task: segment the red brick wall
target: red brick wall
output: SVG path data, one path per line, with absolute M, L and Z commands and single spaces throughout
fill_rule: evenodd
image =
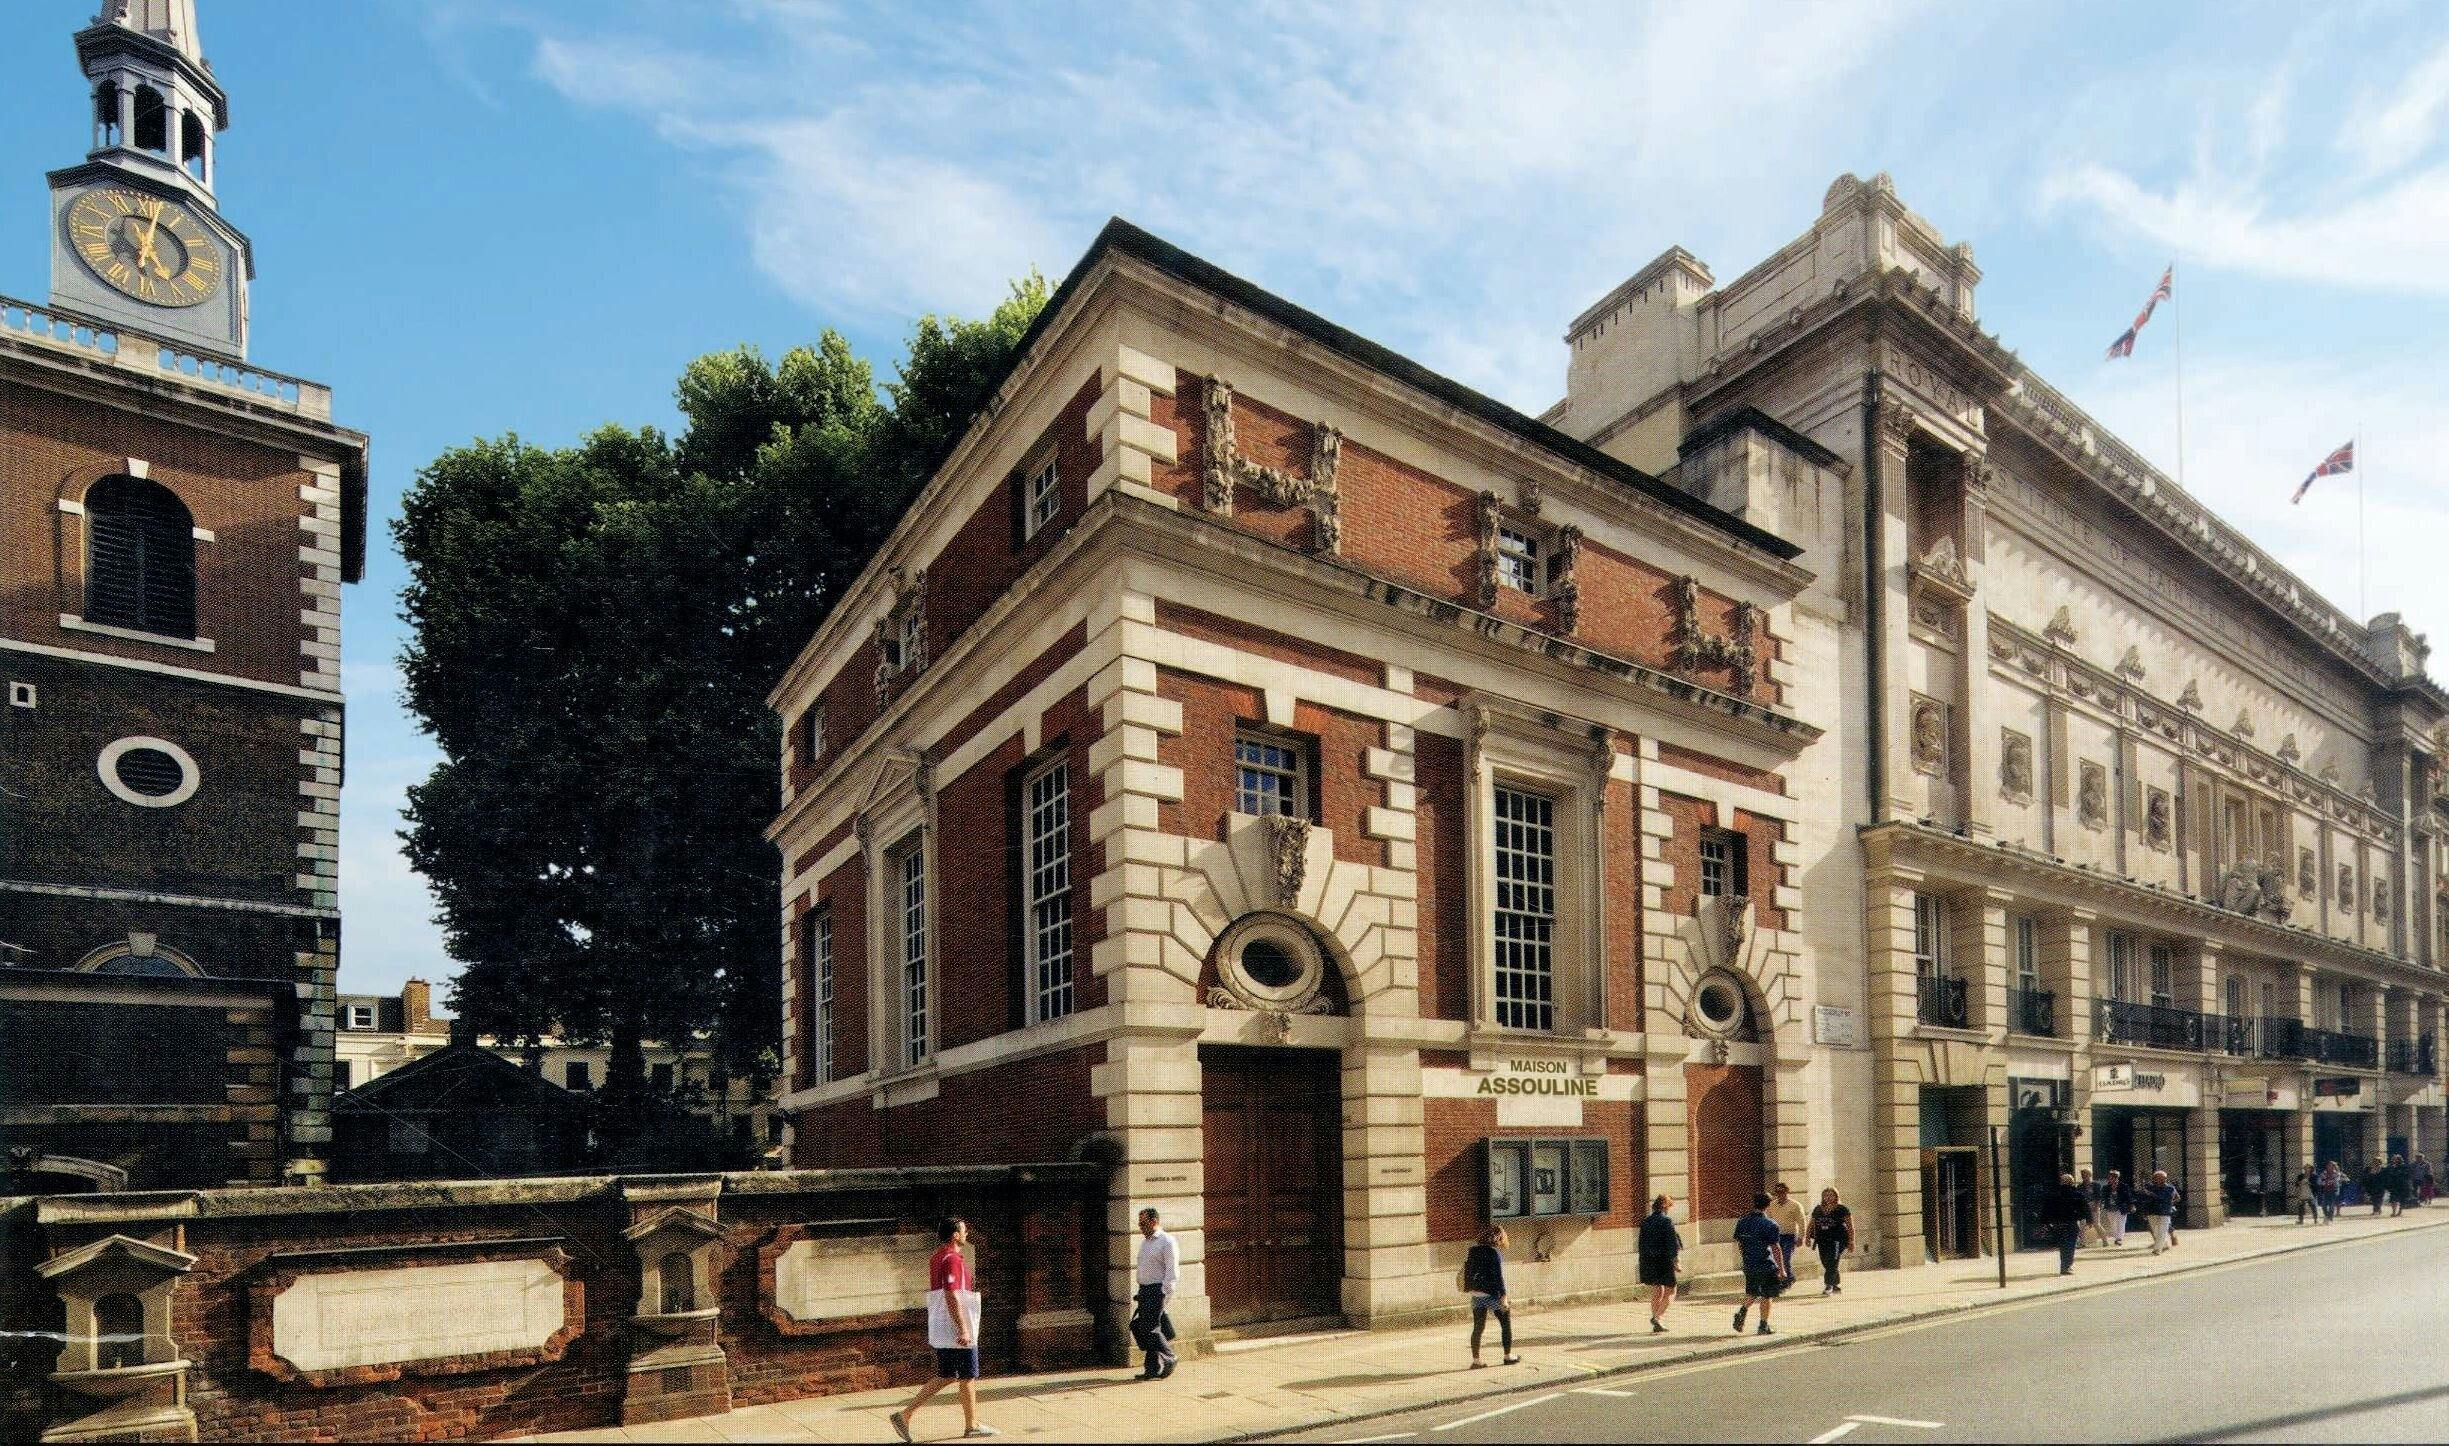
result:
M 299 560 L 301 485 L 318 480 L 299 468 L 297 450 L 254 445 L 31 388 L 11 388 L 5 416 L 0 416 L 0 452 L 11 484 L 0 498 L 0 634 L 41 644 L 297 686 L 302 664 L 301 580 L 312 570 Z M 210 654 L 62 629 L 59 616 L 84 614 L 84 519 L 58 510 L 59 500 L 82 501 L 86 485 L 99 474 L 120 472 L 131 454 L 152 464 L 150 479 L 174 492 L 215 540 L 195 543 L 197 632 L 217 645 Z
M 1202 839 L 1222 839 L 1226 815 L 1234 808 L 1236 786 L 1234 738 L 1241 725 L 1265 728 L 1265 702 L 1257 689 L 1160 668 L 1158 682 L 1160 696 L 1182 703 L 1182 732 L 1159 738 L 1159 762 L 1183 770 L 1183 800 L 1159 804 L 1159 828 L 1166 832 Z M 1333 832 L 1337 858 L 1380 866 L 1386 861 L 1383 843 L 1366 836 L 1366 809 L 1384 802 L 1383 785 L 1363 772 L 1366 749 L 1383 745 L 1383 724 L 1305 702 L 1297 704 L 1293 729 L 1314 739 L 1319 823 Z
M 1581 1127 L 1497 1127 L 1494 1100 L 1431 1098 L 1423 1101 L 1424 1173 L 1427 1184 L 1427 1232 L 1431 1243 L 1473 1240 L 1486 1225 L 1484 1168 L 1480 1144 L 1485 1137 L 1604 1137 L 1609 1140 L 1610 1211 L 1597 1222 L 1600 1229 L 1630 1229 L 1645 1212 L 1646 1177 L 1641 1158 L 1634 1148 L 1637 1105 L 1619 1101 L 1584 1101 Z M 1527 1256 L 1530 1238 L 1542 1221 L 1506 1221 L 1518 1252 Z M 1424 1068 L 1432 1057 L 1423 1054 Z
M 1426 594 L 1477 607 L 1478 493 L 1346 439 L 1340 450 L 1338 470 L 1344 560 Z M 1672 617 L 1672 573 L 1586 538 L 1579 567 L 1582 607 L 1578 637 L 1595 648 L 1664 668 Z M 1237 391 L 1233 404 L 1239 454 L 1254 463 L 1307 476 L 1314 430 L 1309 419 L 1294 418 Z M 1199 506 L 1205 428 L 1202 379 L 1184 375 L 1179 403 L 1159 409 L 1152 419 L 1175 425 L 1180 462 L 1156 467 L 1151 480 L 1189 507 Z M 1307 508 L 1273 508 L 1246 488 L 1236 494 L 1232 525 L 1289 547 L 1307 547 L 1311 525 Z M 1557 627 L 1555 604 L 1501 588 L 1494 611 L 1506 620 L 1546 630 Z M 1704 632 L 1725 634 L 1733 601 L 1704 591 L 1699 611 Z M 1768 703 L 1779 695 L 1763 663 L 1749 698 Z M 1713 669 L 1700 679 L 1707 686 L 1732 692 L 1733 676 Z M 1776 653 L 1764 625 L 1756 635 L 1765 657 Z
M 795 1123 L 794 1164 L 801 1168 L 980 1164 L 1072 1159 L 1081 1141 L 1106 1129 L 1105 1103 L 1090 1094 L 1089 1071 L 1105 1057 L 1102 1044 L 1059 1053 L 1035 1056 L 994 1067 L 945 1077 L 935 1099 L 878 1111 L 865 1096 L 800 1114 Z
M 1689 1217 L 1696 1220 L 1729 1220 L 1750 1210 L 1752 1196 L 1762 1190 L 1765 1181 L 1762 1071 L 1758 1066 L 1686 1064 L 1685 1068 L 1693 1200 Z
M 1417 927 L 1419 1009 L 1424 1018 L 1468 1020 L 1470 1012 L 1467 882 L 1465 872 L 1468 787 L 1461 741 L 1421 731 L 1415 735 L 1415 855 L 1419 869 Z
M 215 1213 L 226 1192 L 208 1192 L 201 1217 L 183 1222 L 181 1244 L 198 1262 L 174 1287 L 171 1330 L 190 1366 L 187 1396 L 204 1440 L 473 1440 L 617 1424 L 626 1388 L 640 1278 L 636 1252 L 621 1234 L 635 1212 L 609 1179 L 563 1198 L 523 1202 L 485 1199 L 498 1185 L 418 1185 L 418 1208 L 402 1208 L 402 1186 L 285 1193 L 287 1204 Z M 758 1254 L 784 1227 L 811 1221 L 894 1221 L 899 1231 L 923 1231 L 939 1212 L 972 1220 L 972 1254 L 986 1305 L 981 1343 L 994 1369 L 1022 1365 L 1017 1323 L 1023 1312 L 1088 1308 L 1081 1261 L 1103 1251 L 1102 1185 L 1095 1170 L 1034 1184 L 1009 1175 L 911 1189 L 883 1180 L 866 1189 L 792 1189 L 777 1176 L 738 1177 L 758 1193 L 725 1192 L 713 1208 L 723 1228 L 714 1263 L 720 1333 L 736 1404 L 810 1397 L 917 1381 L 930 1372 L 922 1310 L 829 1321 L 810 1334 L 782 1335 L 767 1317 Z M 434 1364 L 348 1368 L 323 1387 L 266 1373 L 251 1353 L 270 1344 L 266 1310 L 281 1267 L 275 1253 L 540 1238 L 559 1244 L 500 1245 L 465 1258 L 560 1254 L 580 1308 L 556 1359 L 451 1362 L 476 1368 L 437 1373 Z M 33 1260 L 118 1230 L 147 1236 L 149 1225 L 36 1227 L 31 1206 L 19 1206 L 0 1235 L 23 1247 L 0 1256 L 0 1296 L 58 1327 L 53 1287 L 32 1275 Z M 0 1362 L 0 1435 L 30 1440 L 42 1427 L 47 1348 Z M 1085 1330 L 1069 1341 L 1039 1342 L 1034 1366 L 1089 1363 L 1091 1343 Z M 370 1262 L 377 1265 L 451 1264 L 455 1252 Z M 327 1258 L 305 1267 L 317 1271 L 349 1267 Z M 384 1207 L 348 1208 L 352 1196 Z

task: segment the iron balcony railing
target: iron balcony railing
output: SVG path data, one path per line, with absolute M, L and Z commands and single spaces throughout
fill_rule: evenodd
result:
M 2388 1069 L 2392 1072 L 2427 1077 L 2437 1075 L 2434 1036 L 2424 1035 L 2413 1039 L 2401 1038 L 2389 1040 L 2387 1046 Z
M 2369 1069 L 2378 1068 L 2380 1040 L 2370 1036 L 2308 1028 L 2302 1031 L 2301 1057 L 2319 1062 Z
M 2056 1014 L 2056 994 L 2052 991 L 2019 987 L 2011 990 L 2010 1001 L 2011 1016 L 2016 1032 L 2036 1036 L 2055 1036 L 2059 1033 Z
M 2221 1031 L 2215 1027 L 2218 1017 L 2170 1006 L 2104 999 L 2095 1002 L 2096 1039 L 2103 1043 L 2197 1052 L 2208 1051 Z
M 1967 981 L 1961 978 L 1925 974 L 1918 976 L 1918 1019 L 1923 1024 L 1953 1028 L 1968 1028 Z

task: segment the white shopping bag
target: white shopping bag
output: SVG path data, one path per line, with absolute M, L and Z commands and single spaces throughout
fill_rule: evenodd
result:
M 946 1349 L 960 1348 L 963 1344 L 953 1318 L 946 1305 L 946 1291 L 936 1290 L 928 1292 L 928 1337 L 931 1348 Z M 977 1345 L 981 1306 L 981 1297 L 977 1291 L 961 1290 L 949 1293 L 957 1298 L 959 1308 L 967 1324 L 968 1344 Z

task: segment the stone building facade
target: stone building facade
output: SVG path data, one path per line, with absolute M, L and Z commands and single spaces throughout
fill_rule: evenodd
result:
M 1839 1176 L 1875 1200 L 1885 1254 L 1905 1261 L 1988 1248 L 1990 1129 L 2006 1138 L 2014 1232 L 2030 1240 L 2029 1190 L 2064 1167 L 2168 1172 L 2186 1191 L 2188 1224 L 2283 1208 L 2289 1177 L 2307 1161 L 2442 1152 L 2443 869 L 2445 695 L 2425 673 L 2426 645 L 2397 615 L 2351 620 L 2020 363 L 1977 322 L 1973 257 L 1903 205 L 1887 177 L 1839 179 L 1803 235 L 1724 287 L 1690 254 L 1671 250 L 1573 322 L 1568 393 L 1546 420 L 1800 545 L 1815 579 L 1793 606 L 1797 651 L 1833 667 L 1802 714 L 1827 732 L 1797 770 L 1806 944 L 1817 959 L 1815 1003 L 1861 1014 L 1863 1055 L 1841 1068 Z
M 243 357 L 247 247 L 215 206 L 209 146 L 226 123 L 226 100 L 200 55 L 191 0 L 114 0 L 76 39 L 76 54 L 94 88 L 94 149 L 82 164 L 54 173 L 54 299 L 48 307 L 0 298 L 0 658 L 8 695 L 0 726 L 0 1048 L 12 1061 L 0 1122 L 12 1151 L 106 1167 L 136 1186 L 270 1181 L 328 1141 L 333 989 L 340 941 L 335 883 L 342 732 L 339 589 L 363 571 L 366 438 L 332 423 L 327 388 L 249 367 Z
M 1973 256 L 1905 208 L 1887 179 L 1840 178 L 1806 232 L 1727 287 L 1680 248 L 1640 270 L 1570 324 L 1567 397 L 1534 422 L 1117 222 L 1071 275 L 969 434 L 771 698 L 783 720 L 787 1111 L 802 1165 L 1111 1157 L 1116 1238 L 1152 1203 L 1182 1235 L 1190 1333 L 1324 1317 L 1379 1324 L 1449 1309 L 1461 1245 L 1493 1218 L 1512 1226 L 1526 1291 L 1547 1300 L 1630 1289 L 1629 1226 L 1650 1194 L 1674 1194 L 1705 1271 L 1724 1262 L 1727 1221 L 1766 1180 L 1845 1191 L 1870 1258 L 1900 1264 L 2033 1243 L 2032 1189 L 2064 1168 L 2171 1173 L 2194 1226 L 2280 1206 L 2296 1169 L 2442 1148 L 2444 697 L 2398 617 L 2353 623 L 2053 390 L 1978 324 Z M 1130 1296 L 1119 1249 L 1106 1299 Z
M 1319 1318 L 1385 1323 L 1450 1309 L 1458 1260 L 1493 1212 L 1515 1231 L 1522 1289 L 1548 1300 L 1624 1290 L 1647 1194 L 1692 1196 L 1709 1256 L 1768 1169 L 1815 1176 L 1832 1168 L 1827 1051 L 1811 1043 L 1795 762 L 1815 741 L 1833 667 L 1790 621 L 1812 579 L 1779 538 L 1117 222 L 1060 288 L 979 420 L 772 695 L 787 723 L 786 802 L 770 833 L 784 856 L 788 1113 L 800 1166 L 1111 1157 L 1109 1304 L 1124 1307 L 1132 1212 L 1154 1204 L 1182 1240 L 1185 1283 L 1175 1316 L 1187 1334 Z

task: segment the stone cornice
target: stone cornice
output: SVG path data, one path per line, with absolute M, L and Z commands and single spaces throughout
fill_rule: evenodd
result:
M 1986 883 L 2003 876 L 2039 886 L 2071 905 L 2126 917 L 2148 918 L 2197 940 L 2252 956 L 2272 956 L 2353 972 L 2364 978 L 2423 990 L 2434 995 L 2449 994 L 2449 975 L 2387 953 L 2346 943 L 2306 930 L 2228 911 L 2181 893 L 2068 864 L 2004 841 L 1980 842 L 1942 829 L 1910 822 L 1893 821 L 1861 827 L 1868 875 L 1876 876 L 1897 867 L 1932 870 L 1947 878 Z

